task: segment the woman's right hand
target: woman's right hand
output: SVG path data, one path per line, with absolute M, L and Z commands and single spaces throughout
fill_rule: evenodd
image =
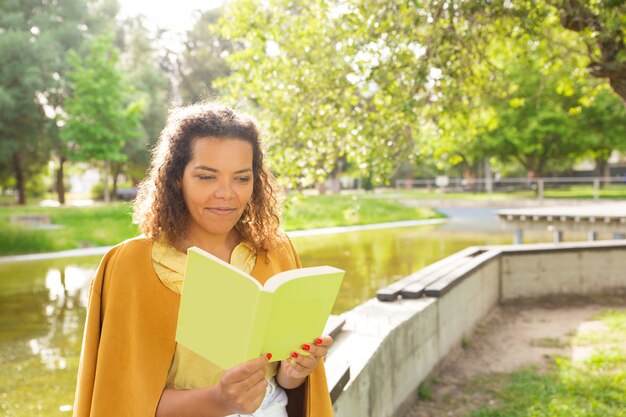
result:
M 265 366 L 268 362 L 271 355 L 263 356 L 236 366 L 224 372 L 218 384 L 209 387 L 186 390 L 180 390 L 168 388 L 164 389 L 156 410 L 156 417 L 220 417 L 235 414 L 250 414 L 257 410 L 264 400 L 267 384 L 265 377 Z
M 271 356 L 264 355 L 260 357 L 236 366 L 224 372 L 217 387 L 218 391 L 218 397 L 223 406 L 232 412 L 232 414 L 251 414 L 259 408 L 263 401 L 265 396 L 267 384 L 265 377 L 265 366 Z

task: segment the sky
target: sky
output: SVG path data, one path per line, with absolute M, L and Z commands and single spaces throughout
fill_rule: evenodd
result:
M 120 0 L 121 8 L 121 14 L 124 16 L 130 16 L 142 14 L 147 18 L 147 22 L 153 29 L 157 26 L 169 29 L 174 32 L 179 33 L 183 33 L 190 28 L 193 23 L 192 15 L 195 10 L 203 10 L 217 7 L 222 4 L 226 0 Z

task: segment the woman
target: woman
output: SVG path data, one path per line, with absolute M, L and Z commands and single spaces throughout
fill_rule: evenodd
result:
M 75 417 L 229 416 L 235 415 L 332 417 L 332 412 L 322 360 L 332 342 L 331 337 L 321 337 L 294 347 L 293 357 L 270 363 L 271 352 L 227 370 L 221 369 L 174 342 L 187 248 L 197 246 L 248 272 L 262 283 L 277 272 L 301 267 L 299 259 L 287 237 L 280 232 L 273 179 L 264 164 L 259 130 L 253 118 L 215 104 L 199 104 L 172 111 L 153 154 L 150 174 L 142 184 L 134 206 L 134 218 L 144 235 L 122 243 L 106 254 L 91 285 L 74 412 Z

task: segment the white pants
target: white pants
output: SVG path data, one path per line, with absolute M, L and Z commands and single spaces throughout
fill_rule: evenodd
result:
M 288 400 L 285 391 L 279 386 L 277 384 L 274 377 L 269 379 L 264 399 L 259 409 L 250 415 L 236 414 L 228 416 L 226 417 L 288 417 L 286 407 Z

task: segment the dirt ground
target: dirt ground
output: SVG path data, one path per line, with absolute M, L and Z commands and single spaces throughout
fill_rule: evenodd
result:
M 578 331 L 602 324 L 592 320 L 594 316 L 611 308 L 626 308 L 626 297 L 604 298 L 598 299 L 554 299 L 512 304 L 496 307 L 476 330 L 470 339 L 463 342 L 461 347 L 452 352 L 425 382 L 422 397 L 413 404 L 405 417 L 441 417 L 462 416 L 482 405 L 498 406 L 496 393 L 506 382 L 506 374 L 521 368 L 533 366 L 540 372 L 548 368 L 555 356 L 582 357 L 586 352 L 573 350 L 569 341 Z

